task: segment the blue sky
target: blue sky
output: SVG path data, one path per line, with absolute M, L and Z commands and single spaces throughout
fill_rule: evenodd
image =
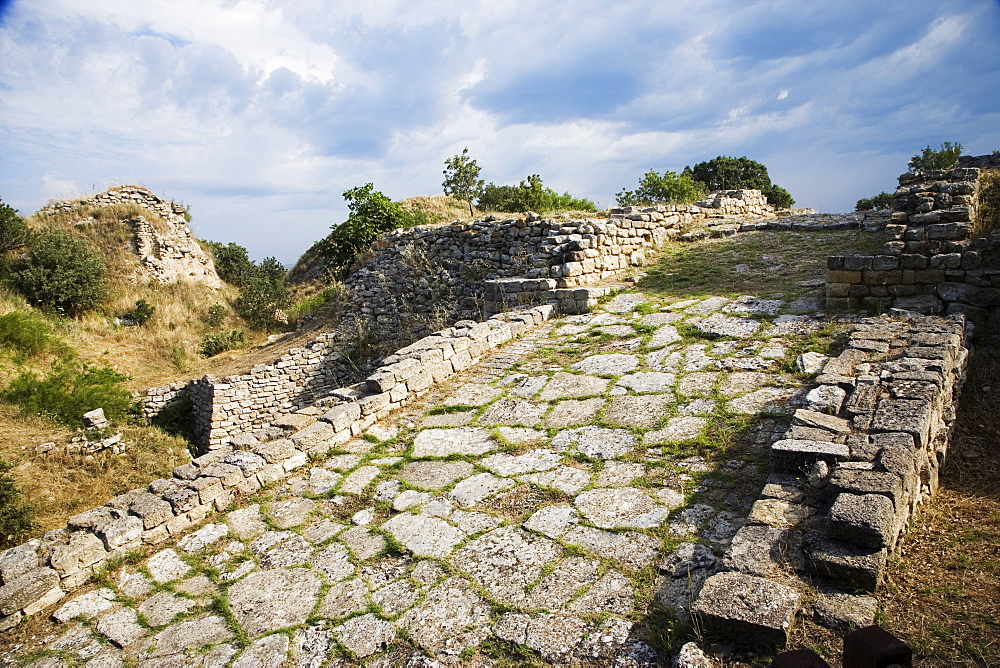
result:
M 768 166 L 772 180 L 790 191 L 798 205 L 831 212 L 852 210 L 856 199 L 893 188 L 909 157 L 929 145 L 958 140 L 971 155 L 1000 149 L 1000 4 L 996 0 L 864 2 L 626 0 L 621 2 L 526 0 L 373 0 L 347 2 L 320 0 L 0 0 L 0 198 L 28 215 L 52 198 L 84 195 L 116 184 L 137 183 L 190 206 L 196 236 L 245 245 L 256 259 L 272 255 L 289 264 L 347 214 L 342 191 L 370 182 L 394 199 L 440 193 L 444 160 L 468 146 L 488 182 L 513 183 L 538 172 L 547 186 L 608 205 L 650 168 L 675 171 L 718 155 L 747 156 Z

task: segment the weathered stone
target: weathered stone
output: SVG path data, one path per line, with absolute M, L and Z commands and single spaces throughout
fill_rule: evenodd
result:
M 566 398 L 579 398 L 603 394 L 612 381 L 592 376 L 573 374 L 561 371 L 554 374 L 539 395 L 539 400 L 548 401 Z
M 381 469 L 377 466 L 362 466 L 346 476 L 340 484 L 338 491 L 345 494 L 349 494 L 362 495 L 366 489 L 381 473 Z
M 542 426 L 560 428 L 586 424 L 594 419 L 605 403 L 605 398 L 596 397 L 591 399 L 579 400 L 566 400 L 556 403 L 549 414 L 543 419 Z
M 138 612 L 143 615 L 150 626 L 155 627 L 163 626 L 174 619 L 178 615 L 186 612 L 196 605 L 194 601 L 176 596 L 166 591 L 162 591 L 153 595 L 138 606 Z
M 761 577 L 772 577 L 780 573 L 787 561 L 786 554 L 788 547 L 788 530 L 771 526 L 748 525 L 741 528 L 735 535 L 723 561 L 724 568 Z
M 515 486 L 512 481 L 496 477 L 488 473 L 481 473 L 459 482 L 447 495 L 463 506 L 470 507 L 491 496 L 503 490 Z
M 536 449 L 515 457 L 504 453 L 492 455 L 480 461 L 481 466 L 501 476 L 513 476 L 530 472 L 549 470 L 558 466 L 562 458 L 560 454 L 548 449 Z
M 321 585 L 320 577 L 308 569 L 273 569 L 254 572 L 230 587 L 228 594 L 229 604 L 234 616 L 246 633 L 251 637 L 282 628 L 303 623 L 314 607 Z
M 612 559 L 629 569 L 638 570 L 649 564 L 655 557 L 661 541 L 650 536 L 633 532 L 613 532 L 591 527 L 578 526 L 563 535 L 563 539 L 566 543 L 580 546 L 596 555 Z
M 922 446 L 928 442 L 932 407 L 931 402 L 925 399 L 884 399 L 879 402 L 870 430 L 877 432 L 901 432 L 911 434 L 914 438 L 918 446 Z
M 108 553 L 103 542 L 96 536 L 88 532 L 82 531 L 72 533 L 67 544 L 53 547 L 48 558 L 49 564 L 58 572 L 61 577 L 66 577 L 78 572 L 83 569 L 99 563 L 108 557 Z M 37 566 L 37 560 L 33 568 Z M 3 581 L 8 582 L 7 577 Z
M 156 582 L 165 583 L 182 577 L 190 571 L 191 567 L 182 560 L 173 549 L 165 549 L 155 554 L 147 560 L 146 567 L 150 575 Z
M 858 628 L 863 628 L 873 624 L 878 605 L 877 599 L 869 596 L 819 592 L 813 603 L 814 614 L 817 622 L 826 627 L 842 633 Z
M 627 396 L 615 397 L 606 408 L 604 414 L 604 420 L 609 423 L 618 426 L 649 428 L 655 427 L 669 411 L 674 403 L 674 398 L 668 394 L 661 394 L 657 395 Z
M 226 522 L 237 537 L 243 540 L 248 540 L 254 538 L 268 530 L 268 526 L 258 504 L 254 504 L 244 508 L 233 511 L 226 515 Z
M 95 626 L 96 630 L 116 645 L 123 648 L 132 644 L 144 636 L 146 632 L 145 628 L 138 623 L 136 612 L 130 608 L 123 607 L 99 617 Z
M 683 416 L 669 419 L 665 428 L 648 432 L 643 435 L 643 442 L 648 445 L 679 442 L 697 439 L 705 428 L 708 422 L 706 418 L 690 416 Z
M 469 543 L 453 554 L 452 561 L 457 567 L 468 573 L 496 600 L 509 604 L 523 601 L 526 595 L 526 588 L 537 580 L 544 566 L 561 555 L 561 547 L 547 539 L 531 535 L 517 528 L 498 528 Z
M 842 582 L 849 587 L 873 592 L 880 581 L 887 559 L 887 550 L 868 548 L 847 544 L 830 539 L 824 532 L 813 531 L 806 534 L 804 545 L 811 569 L 816 574 Z
M 815 511 L 811 506 L 775 499 L 759 499 L 752 507 L 747 521 L 752 524 L 760 524 L 783 529 L 793 528 L 813 515 Z
M 474 471 L 474 467 L 471 463 L 463 461 L 418 461 L 407 463 L 399 473 L 399 478 L 409 484 L 420 488 L 436 490 L 446 486 L 457 480 L 471 475 Z
M 66 623 L 76 618 L 91 619 L 113 607 L 115 598 L 114 592 L 109 589 L 101 588 L 76 597 L 60 607 L 51 615 L 60 622 Z
M 536 404 L 526 400 L 505 399 L 496 402 L 489 407 L 477 421 L 481 425 L 521 425 L 531 427 L 536 426 L 547 409 L 545 404 Z
M 320 609 L 320 616 L 331 619 L 337 619 L 367 609 L 368 605 L 367 588 L 361 580 L 357 578 L 333 584 L 327 591 Z
M 333 633 L 342 644 L 358 658 L 363 658 L 369 656 L 393 641 L 396 636 L 395 628 L 389 623 L 379 619 L 373 613 L 358 617 L 354 617 L 343 624 L 332 629 Z
M 284 666 L 289 647 L 289 636 L 282 634 L 273 634 L 259 639 L 251 643 L 232 664 L 232 668 L 280 668 Z
M 295 498 L 268 504 L 267 512 L 277 528 L 287 529 L 304 523 L 316 507 L 316 503 L 310 499 L 300 498 Z
M 463 532 L 439 518 L 405 514 L 399 514 L 383 524 L 382 528 L 389 533 L 404 546 L 417 556 L 443 558 L 450 554 L 455 545 L 465 538 Z
M 717 313 L 693 323 L 693 327 L 702 334 L 708 337 L 728 337 L 741 339 L 751 337 L 760 327 L 760 322 L 750 319 L 727 316 Z
M 344 532 L 340 537 L 348 546 L 357 559 L 364 561 L 385 552 L 387 546 L 384 538 L 363 527 L 358 526 Z
M 650 528 L 658 526 L 666 519 L 668 511 L 638 489 L 627 487 L 624 488 L 595 489 L 584 492 L 577 496 L 574 502 L 579 511 L 596 526 L 609 529 L 620 528 Z
M 223 524 L 214 524 L 210 523 L 182 539 L 178 544 L 179 548 L 184 551 L 190 553 L 199 551 L 221 539 L 229 534 L 229 528 Z
M 452 577 L 433 588 L 419 604 L 404 614 L 399 620 L 401 628 L 405 629 L 411 639 L 427 651 L 433 654 L 446 652 L 453 655 L 460 653 L 470 640 L 462 639 L 471 635 L 470 641 L 477 636 L 476 632 L 489 622 L 490 608 L 461 577 Z
M 518 476 L 518 480 L 536 485 L 555 489 L 566 494 L 575 494 L 588 485 L 591 477 L 590 473 L 579 468 L 567 466 L 560 466 L 549 471 L 527 474 Z
M 736 572 L 726 572 L 709 577 L 692 609 L 693 615 L 699 619 L 705 629 L 725 635 L 731 638 L 745 638 L 782 646 L 786 641 L 799 606 L 800 595 L 791 587 L 758 577 Z
M 578 617 L 548 614 L 539 614 L 532 617 L 526 628 L 525 637 L 525 644 L 539 653 L 546 662 L 563 662 L 582 639 L 586 624 Z
M 822 460 L 832 465 L 839 461 L 847 460 L 851 454 L 846 444 L 808 440 L 784 439 L 771 444 L 771 460 L 774 470 L 781 472 L 799 472 L 808 470 L 817 460 Z
M 552 448 L 558 451 L 568 450 L 572 447 L 585 456 L 603 459 L 613 459 L 632 451 L 637 446 L 637 439 L 629 431 L 589 426 L 559 432 L 553 439 L 551 443 Z
M 234 634 L 228 627 L 224 618 L 213 615 L 206 615 L 197 618 L 170 625 L 151 639 L 152 652 L 148 655 L 152 658 L 161 657 L 174 657 L 182 653 L 194 651 L 206 646 L 226 641 L 233 638 Z M 228 661 L 228 657 L 220 664 L 225 665 Z
M 654 372 L 642 372 L 632 373 L 622 377 L 616 382 L 616 386 L 624 387 L 638 394 L 665 392 L 670 390 L 676 381 L 676 375 L 671 373 L 661 372 L 656 371 Z
M 620 354 L 615 353 L 589 356 L 583 360 L 572 365 L 571 368 L 589 374 L 619 376 L 630 372 L 637 368 L 639 364 L 638 359 L 633 355 Z
M 873 494 L 862 495 L 843 493 L 838 495 L 829 512 L 829 533 L 832 538 L 864 547 L 879 549 L 893 546 L 899 528 L 892 501 L 884 496 Z
M 413 445 L 412 458 L 445 457 L 452 455 L 481 455 L 496 449 L 498 444 L 491 438 L 485 429 L 473 427 L 460 427 L 451 429 L 427 429 L 419 433 L 414 440 Z

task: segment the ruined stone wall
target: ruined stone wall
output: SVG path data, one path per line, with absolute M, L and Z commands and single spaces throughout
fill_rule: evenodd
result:
M 772 472 L 746 523 L 736 534 L 723 561 L 723 571 L 709 577 L 692 609 L 706 629 L 726 634 L 752 632 L 755 637 L 782 645 L 808 590 L 820 590 L 817 612 L 825 615 L 823 606 L 837 606 L 837 615 L 871 619 L 875 601 L 864 594 L 875 590 L 915 508 L 937 490 L 939 473 L 945 461 L 968 356 L 966 316 L 930 317 L 911 313 L 900 319 L 862 319 L 852 328 L 845 351 L 821 364 L 814 388 L 805 396 L 805 408 L 794 411 L 788 431 L 771 446 Z M 740 605 L 739 601 L 767 601 L 766 607 Z
M 831 308 L 849 308 L 861 306 L 880 308 L 896 307 L 927 313 L 962 313 L 979 318 L 1000 306 L 1000 233 L 992 232 L 988 237 L 974 238 L 973 224 L 976 214 L 980 175 L 984 169 L 1000 169 L 1000 155 L 963 156 L 955 168 L 948 170 L 921 171 L 900 175 L 891 222 L 885 227 L 886 243 L 882 253 L 877 255 L 845 255 L 828 258 L 826 301 Z
M 711 209 L 723 215 L 742 215 L 765 216 L 774 214 L 774 208 L 768 204 L 766 198 L 759 190 L 753 189 L 739 190 L 725 190 L 712 192 L 706 200 L 696 202 L 696 206 Z

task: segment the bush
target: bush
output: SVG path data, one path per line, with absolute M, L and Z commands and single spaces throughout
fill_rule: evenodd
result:
M 858 200 L 856 204 L 855 211 L 879 211 L 892 210 L 893 206 L 893 201 L 894 195 L 884 191 L 870 198 L 863 198 Z
M 788 209 L 793 206 L 794 200 L 789 192 L 782 187 L 772 184 L 761 192 L 766 198 L 768 203 L 776 208 L 783 209 Z
M 246 322 L 250 327 L 256 330 L 266 330 L 273 326 L 276 322 L 275 314 L 278 309 L 284 308 L 287 304 L 287 289 L 283 281 L 273 282 L 263 277 L 255 277 L 248 280 L 241 288 L 241 293 L 234 305 L 236 311 Z
M 19 216 L 17 211 L 6 204 L 0 198 L 0 254 L 19 249 L 27 244 L 30 233 L 24 220 Z
M 60 231 L 51 230 L 35 236 L 26 255 L 15 270 L 13 280 L 15 286 L 30 302 L 74 316 L 94 308 L 99 305 L 105 294 L 104 282 L 106 269 L 103 259 L 84 242 Z
M 224 244 L 212 241 L 204 241 L 213 255 L 217 275 L 225 281 L 238 287 L 242 285 L 244 281 L 255 274 L 255 265 L 250 259 L 246 248 L 234 243 Z
M 17 354 L 26 357 L 33 357 L 49 350 L 56 350 L 64 347 L 57 337 L 52 335 L 52 327 L 43 319 L 35 313 L 27 313 L 14 311 L 0 316 L 0 347 L 11 349 Z
M 215 328 L 221 325 L 230 311 L 222 304 L 214 304 L 209 307 L 202 319 L 209 327 Z
M 137 326 L 142 326 L 151 318 L 155 310 L 155 308 L 143 299 L 136 300 L 134 311 L 124 314 L 123 319 L 127 321 L 126 324 L 133 324 Z
M 567 193 L 560 195 L 553 190 L 544 186 L 540 176 L 533 173 L 516 186 L 488 184 L 484 187 L 477 203 L 480 209 L 492 211 L 509 212 L 566 210 L 597 211 L 594 203 L 586 198 L 578 199 Z
M 35 530 L 36 526 L 32 518 L 33 514 L 33 506 L 19 503 L 20 493 L 13 478 L 9 473 L 12 465 L 0 458 L 0 550 L 19 544 L 21 540 Z
M 253 329 L 266 330 L 275 324 L 275 311 L 287 305 L 287 287 L 285 281 L 286 270 L 274 257 L 265 258 L 259 265 L 250 260 L 247 249 L 234 243 L 224 244 L 210 241 L 206 243 L 212 251 L 216 261 L 216 269 L 222 279 L 238 287 L 241 293 L 234 305 L 236 311 Z M 210 308 L 205 321 L 213 327 L 217 327 L 225 317 L 225 308 L 217 305 Z M 216 306 L 224 310 L 219 311 Z
M 320 253 L 328 270 L 338 278 L 343 278 L 356 258 L 370 247 L 373 242 L 383 233 L 405 226 L 411 219 L 408 213 L 382 193 L 375 190 L 372 182 L 363 186 L 344 191 L 343 195 L 350 212 L 347 220 L 332 227 L 331 233 L 318 244 Z
M 211 357 L 226 351 L 241 347 L 245 342 L 245 336 L 243 330 L 231 330 L 228 332 L 222 332 L 214 334 L 208 334 L 203 337 L 199 351 L 204 357 Z
M 909 171 L 951 169 L 957 162 L 963 149 L 961 143 L 944 142 L 939 150 L 935 150 L 928 146 L 919 154 L 912 157 L 908 164 Z
M 616 201 L 621 206 L 650 206 L 656 204 L 688 204 L 696 201 L 705 196 L 706 192 L 703 185 L 692 179 L 690 175 L 666 171 L 661 175 L 651 168 L 640 180 L 638 188 L 633 191 L 623 190 L 616 195 Z
M 42 379 L 32 372 L 25 372 L 13 379 L 7 389 L 2 392 L 2 398 L 32 413 L 45 416 L 59 423 L 72 428 L 82 428 L 82 414 L 99 407 L 103 409 L 109 420 L 117 421 L 124 420 L 133 403 L 132 395 L 122 384 L 128 377 L 107 366 L 95 367 L 76 360 L 74 354 L 66 353 L 56 362 L 50 375 Z

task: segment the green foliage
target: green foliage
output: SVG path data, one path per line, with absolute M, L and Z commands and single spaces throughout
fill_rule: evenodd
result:
M 714 159 L 696 164 L 693 168 L 686 167 L 683 173 L 703 184 L 710 191 L 722 190 L 755 189 L 760 190 L 767 198 L 768 203 L 779 208 L 790 208 L 794 202 L 791 195 L 784 189 L 771 183 L 766 166 L 745 156 L 738 158 L 727 156 L 719 156 Z
M 474 215 L 472 201 L 481 195 L 484 187 L 484 181 L 478 178 L 481 170 L 475 160 L 469 157 L 467 146 L 460 155 L 456 155 L 445 161 L 443 189 L 445 195 L 449 195 L 468 202 L 470 210 L 470 215 Z
M 329 271 L 338 278 L 343 278 L 356 258 L 370 247 L 373 242 L 383 233 L 405 226 L 412 219 L 398 204 L 393 202 L 381 192 L 375 190 L 372 182 L 368 184 L 345 191 L 343 195 L 350 212 L 347 220 L 332 227 L 331 233 L 318 244 L 320 253 Z
M 105 282 L 106 266 L 102 258 L 83 241 L 57 230 L 50 230 L 33 236 L 28 252 L 16 267 L 13 277 L 14 286 L 32 303 L 74 316 L 98 306 L 105 294 Z
M 264 276 L 258 276 L 247 280 L 241 288 L 241 293 L 234 304 L 236 312 L 244 319 L 251 328 L 258 330 L 267 330 L 276 323 L 275 312 L 285 307 L 288 301 L 288 292 L 283 279 L 271 280 Z
M 215 328 L 221 325 L 230 311 L 222 304 L 214 304 L 209 307 L 202 319 L 209 327 Z
M 912 157 L 908 164 L 909 171 L 951 169 L 957 162 L 963 149 L 961 143 L 944 142 L 939 150 L 934 150 L 929 146 L 925 147 L 921 153 Z
M 82 427 L 82 413 L 101 407 L 110 421 L 124 420 L 133 402 L 131 394 L 122 384 L 130 378 L 107 366 L 97 367 L 78 361 L 72 353 L 66 353 L 56 361 L 50 374 L 44 378 L 39 378 L 34 372 L 25 372 L 13 379 L 7 389 L 0 393 L 0 397 L 31 413 L 46 416 L 57 422 L 73 428 Z
M 141 326 L 148 322 L 156 309 L 143 299 L 138 299 L 135 304 L 135 309 L 129 313 L 125 314 L 125 318 L 133 323 L 137 326 Z
M 688 174 L 678 174 L 667 170 L 661 175 L 651 168 L 640 180 L 638 188 L 633 191 L 623 190 L 615 196 L 619 206 L 649 206 L 660 203 L 669 204 L 687 204 L 697 201 L 707 194 L 702 184 L 696 181 Z
M 894 195 L 884 191 L 870 198 L 862 198 L 857 201 L 855 211 L 879 211 L 892 210 L 893 206 L 893 201 Z
M 34 357 L 49 350 L 60 350 L 65 347 L 58 338 L 52 335 L 52 327 L 40 316 L 33 312 L 22 312 L 12 311 L 0 317 L 0 348 L 6 348 L 25 358 Z
M 175 344 L 170 347 L 169 353 L 169 357 L 174 368 L 179 371 L 184 370 L 186 359 L 186 350 L 184 346 L 180 344 Z
M 37 528 L 32 518 L 33 510 L 32 506 L 19 503 L 20 493 L 13 478 L 9 473 L 12 465 L 0 458 L 0 550 L 19 544 L 23 538 Z
M 592 201 L 584 198 L 575 198 L 567 192 L 561 195 L 551 189 L 544 186 L 540 175 L 534 174 L 529 176 L 517 186 L 488 184 L 484 187 L 477 203 L 481 209 L 492 211 L 510 212 L 568 210 L 589 211 L 596 211 L 596 207 Z
M 215 259 L 217 272 L 222 279 L 240 288 L 240 294 L 234 305 L 236 311 L 253 329 L 267 330 L 276 324 L 275 312 L 287 305 L 288 292 L 285 280 L 286 270 L 274 257 L 265 258 L 259 265 L 250 260 L 247 249 L 234 243 L 224 244 L 209 241 L 205 242 L 211 250 Z M 216 328 L 225 317 L 225 311 L 217 311 L 214 306 L 209 309 L 206 322 Z
M 254 263 L 250 259 L 246 248 L 231 242 L 225 245 L 219 242 L 205 241 L 213 256 L 217 274 L 225 281 L 238 287 L 242 285 L 244 281 L 254 275 L 255 271 Z
M 202 340 L 199 351 L 204 357 L 211 357 L 226 351 L 241 347 L 245 342 L 245 336 L 243 330 L 229 330 L 231 331 L 212 334 L 206 334 Z
M 19 249 L 27 244 L 30 234 L 24 220 L 19 216 L 17 211 L 6 204 L 0 198 L 0 254 Z

